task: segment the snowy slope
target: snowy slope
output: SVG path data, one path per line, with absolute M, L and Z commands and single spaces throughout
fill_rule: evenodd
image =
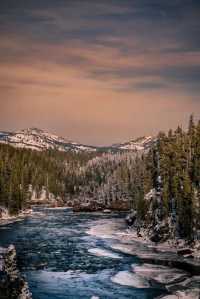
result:
M 14 146 L 20 148 L 27 148 L 35 150 L 43 150 L 52 149 L 62 151 L 66 151 L 70 150 L 77 151 L 90 151 L 88 152 L 96 151 L 96 147 L 88 146 L 70 141 L 64 138 L 60 137 L 57 136 L 36 128 L 29 128 L 31 129 L 27 129 L 15 132 L 10 133 L 0 132 L 0 143 L 6 143 Z
M 69 150 L 77 152 L 94 152 L 98 151 L 105 152 L 128 151 L 139 151 L 144 150 L 150 147 L 153 141 L 153 137 L 142 137 L 135 140 L 131 140 L 131 141 L 106 147 L 98 147 L 87 145 L 82 144 L 74 142 L 62 137 L 56 136 L 58 135 L 51 134 L 40 129 L 34 128 L 26 129 L 14 132 L 0 132 L 0 143 L 5 143 L 20 148 L 25 148 L 42 151 L 43 150 L 52 149 L 62 151 L 69 151 Z
M 128 150 L 139 151 L 148 149 L 152 144 L 154 140 L 154 138 L 150 136 L 146 137 L 143 137 L 133 140 L 123 143 L 119 144 L 116 144 L 112 145 L 112 148 L 120 150 Z

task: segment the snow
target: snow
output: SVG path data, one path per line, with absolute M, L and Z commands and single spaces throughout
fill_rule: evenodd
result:
M 117 223 L 112 220 L 114 219 L 109 219 L 105 220 L 101 219 L 102 220 L 97 220 L 97 221 L 93 223 L 93 225 L 90 229 L 86 231 L 87 234 L 102 238 L 111 238 L 111 239 L 116 237 L 117 238 L 116 234 L 120 232 L 121 224 L 125 222 L 122 220 L 118 220 L 118 222 Z
M 112 247 L 111 248 L 115 250 L 119 251 L 126 254 L 134 255 L 133 247 L 132 245 L 124 244 L 114 244 L 110 246 Z
M 118 254 L 112 252 L 105 249 L 97 248 L 90 248 L 92 249 L 88 249 L 88 252 L 94 255 L 103 257 L 107 257 L 115 259 L 121 259 L 122 257 Z
M 9 214 L 8 209 L 4 208 L 6 207 L 1 207 L 0 205 L 0 219 L 9 219 L 10 215 Z
M 96 152 L 98 147 L 87 145 L 81 144 L 53 134 L 44 131 L 40 129 L 34 128 L 30 128 L 22 130 L 11 133 L 7 132 L 0 132 L 0 143 L 7 143 L 15 147 L 22 148 L 26 148 L 39 151 L 49 149 L 55 149 L 61 151 L 65 151 L 72 150 L 76 152 L 84 151 L 89 152 Z M 140 138 L 139 139 L 130 141 L 125 143 L 108 146 L 107 149 L 127 150 L 142 151 L 149 147 L 152 142 L 153 138 L 150 136 L 146 137 Z
M 166 267 L 165 266 L 148 264 L 143 264 L 142 266 L 138 266 L 132 265 L 133 269 L 134 272 L 140 275 L 145 278 L 154 280 L 158 283 L 167 284 L 171 284 L 176 282 L 177 281 L 185 279 L 187 277 L 187 273 L 178 269 Z
M 32 215 L 32 209 L 29 209 L 23 210 L 16 216 L 12 216 L 8 213 L 7 209 L 4 208 L 0 207 L 0 226 L 3 225 L 3 226 L 11 223 L 21 221 L 26 217 Z M 3 215 L 2 213 L 1 215 L 1 209 L 2 210 L 4 209 Z
M 118 284 L 126 286 L 128 286 L 136 288 L 149 288 L 150 286 L 149 282 L 143 277 L 136 274 L 132 273 L 128 271 L 119 271 L 115 276 L 111 277 L 111 281 Z
M 66 138 L 60 137 L 54 134 L 52 134 L 36 128 L 29 128 L 31 129 L 27 129 L 11 133 L 8 133 L 0 132 L 0 143 L 6 143 L 18 148 L 25 148 L 39 151 L 49 149 L 55 149 L 61 151 L 65 151 L 72 150 L 77 152 L 84 151 L 90 152 L 96 151 L 96 147 L 88 146 L 69 141 Z
M 76 145 L 76 149 L 77 148 L 84 151 L 96 151 L 96 149 L 94 148 L 83 145 Z
M 162 297 L 161 299 L 199 299 L 200 297 L 200 293 L 199 289 L 193 288 L 195 289 L 190 289 L 182 291 L 178 291 L 173 294 Z
M 32 191 L 31 200 L 32 202 L 37 201 L 37 202 L 41 201 L 42 202 L 47 200 L 47 192 L 45 188 L 43 186 L 41 193 L 40 191 L 40 195 L 38 198 L 36 195 L 36 191 L 34 190 Z M 49 197 L 51 197 L 50 194 Z
M 116 148 L 123 150 L 127 150 L 142 151 L 146 149 L 153 140 L 152 136 L 146 136 L 148 137 L 143 137 L 136 140 L 133 140 L 125 143 L 113 145 L 113 146 L 111 147 Z

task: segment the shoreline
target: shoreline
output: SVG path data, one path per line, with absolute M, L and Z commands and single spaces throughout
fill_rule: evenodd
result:
M 137 251 L 136 254 L 137 257 L 146 263 L 148 263 L 166 266 L 172 266 L 184 270 L 188 272 L 192 275 L 200 275 L 200 244 L 198 241 L 196 245 L 198 249 L 191 247 L 185 248 L 185 240 L 181 240 L 180 244 L 178 246 L 170 239 L 164 242 L 158 243 L 156 244 L 150 240 L 144 232 L 141 232 L 141 237 L 137 237 L 137 232 L 134 230 L 130 230 L 125 232 L 118 232 L 117 235 L 119 235 L 121 244 L 127 244 L 132 245 L 131 242 L 135 242 L 139 245 L 144 245 L 148 250 L 148 252 L 144 253 Z M 179 254 L 179 251 L 184 249 L 193 250 L 193 254 L 186 256 Z M 127 252 L 127 254 L 131 254 L 131 246 Z M 117 246 L 113 248 L 117 250 Z
M 3 299 L 10 298 L 31 299 L 32 299 L 32 295 L 29 289 L 28 283 L 27 282 L 21 273 L 18 268 L 17 261 L 17 256 L 15 247 L 11 244 L 10 246 L 6 248 L 4 247 L 0 247 L 0 297 Z
M 173 247 L 169 244 L 163 243 L 156 245 L 144 236 L 139 238 L 136 231 L 131 230 L 127 230 L 122 221 L 114 222 L 112 219 L 107 221 L 97 221 L 87 232 L 87 233 L 103 239 L 107 238 L 113 239 L 114 243 L 109 246 L 116 254 L 122 253 L 131 256 L 137 257 L 139 261 L 138 265 L 133 264 L 132 268 L 124 272 L 122 271 L 114 276 L 114 279 L 120 283 L 120 279 L 124 276 L 129 280 L 130 285 L 135 282 L 133 280 L 136 274 L 137 274 L 151 283 L 156 282 L 164 286 L 169 294 L 158 297 L 160 299 L 200 299 L 200 259 L 185 258 L 178 255 L 175 247 Z
M 7 217 L 4 217 L 0 218 L 0 227 L 5 225 L 12 224 L 12 223 L 24 220 L 25 218 L 31 216 L 33 214 L 33 210 L 32 209 L 28 209 L 21 211 L 19 214 L 15 215 L 9 215 L 9 213 Z
M 137 257 L 139 259 L 139 263 L 135 265 L 130 263 L 130 269 L 116 273 L 113 277 L 117 284 L 122 279 L 129 279 L 130 283 L 132 284 L 136 278 L 142 276 L 143 278 L 151 283 L 158 282 L 165 287 L 169 294 L 158 298 L 167 299 L 187 298 L 190 299 L 199 299 L 199 297 L 193 297 L 190 295 L 198 291 L 200 295 L 199 287 L 200 283 L 200 259 L 195 260 L 187 258 L 184 258 L 178 255 L 175 246 L 174 248 L 170 242 L 161 243 L 156 245 L 148 239 L 146 233 L 141 231 L 144 235 L 140 237 L 137 236 L 137 232 L 133 229 L 127 229 L 124 217 L 114 218 L 115 213 L 111 213 L 109 217 L 99 217 L 98 219 L 94 219 L 86 233 L 103 239 L 108 238 L 113 239 L 114 242 L 111 241 L 109 247 L 112 251 L 103 251 L 99 252 L 100 247 L 96 247 L 90 250 L 94 254 L 107 255 L 112 253 L 112 257 L 117 254 L 121 253 Z M 15 217 L 5 219 L 3 220 L 8 222 L 3 224 L 5 225 L 16 221 L 20 221 L 38 212 L 33 210 L 25 210 Z M 50 208 L 57 210 L 65 209 L 66 207 L 61 208 Z M 80 213 L 82 214 L 90 214 L 92 213 Z M 169 271 L 170 277 L 168 277 L 168 269 Z M 184 277 L 183 272 L 187 273 Z M 190 294 L 186 296 L 187 292 Z M 100 213 L 105 215 L 106 213 Z M 181 278 L 179 279 L 179 273 Z M 66 215 L 67 218 L 68 213 Z

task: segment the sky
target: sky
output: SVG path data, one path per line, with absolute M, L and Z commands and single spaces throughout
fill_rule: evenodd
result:
M 37 127 L 79 142 L 96 145 L 107 145 L 146 135 L 154 135 L 161 130 L 175 129 L 179 125 L 186 127 L 191 112 L 198 119 L 200 112 L 200 0 L 55 0 L 0 0 L 0 130 L 13 131 L 30 127 Z

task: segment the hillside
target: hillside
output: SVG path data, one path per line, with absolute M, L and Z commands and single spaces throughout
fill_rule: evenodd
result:
M 154 139 L 152 136 L 148 136 L 146 137 L 142 137 L 132 140 L 122 143 L 117 144 L 113 144 L 111 147 L 114 149 L 122 150 L 141 151 L 141 150 L 143 151 L 150 148 L 152 146 Z
M 40 151 L 43 150 L 47 150 L 52 149 L 50 150 L 67 151 L 71 150 L 76 151 L 86 151 L 91 152 L 96 151 L 96 148 L 92 146 L 88 146 L 71 141 L 70 141 L 65 138 L 57 136 L 58 135 L 51 134 L 40 129 L 35 128 L 31 128 L 15 132 L 0 132 L 0 143 L 2 143 L 9 144 L 18 148 L 24 148 L 36 150 Z
M 20 131 L 12 132 L 0 132 L 0 143 L 8 144 L 15 147 L 19 148 L 23 148 L 41 151 L 44 150 L 55 150 L 67 152 L 67 151 L 82 152 L 107 152 L 128 151 L 126 150 L 137 151 L 144 150 L 150 147 L 152 143 L 153 139 L 152 137 L 143 137 L 123 143 L 111 145 L 111 146 L 100 147 L 89 145 L 82 144 L 77 142 L 71 141 L 66 138 L 57 136 L 57 135 L 49 133 L 37 128 L 29 128 Z
M 200 199 L 200 122 L 196 125 L 191 117 L 186 133 L 179 127 L 174 131 L 170 130 L 168 134 L 159 133 L 156 139 L 142 138 L 129 143 L 131 150 L 128 150 L 128 143 L 116 145 L 116 148 L 127 148 L 123 150 L 106 152 L 92 151 L 59 151 L 45 148 L 50 144 L 57 144 L 64 140 L 40 131 L 34 131 L 34 148 L 37 141 L 41 145 L 40 149 L 46 149 L 46 151 L 39 151 L 22 148 L 16 148 L 8 144 L 0 144 L 0 206 L 6 207 L 12 213 L 17 213 L 25 207 L 30 205 L 33 192 L 38 199 L 45 189 L 47 200 L 52 193 L 60 204 L 71 206 L 76 210 L 93 211 L 105 209 L 122 210 L 133 209 L 140 227 L 148 225 L 149 230 L 152 234 L 152 239 L 160 240 L 164 238 L 179 236 L 187 239 L 191 239 L 198 235 L 200 231 L 199 215 Z M 46 140 L 45 145 L 38 136 Z M 21 136 L 22 133 L 18 133 L 13 138 Z M 30 135 L 33 142 L 33 130 Z

